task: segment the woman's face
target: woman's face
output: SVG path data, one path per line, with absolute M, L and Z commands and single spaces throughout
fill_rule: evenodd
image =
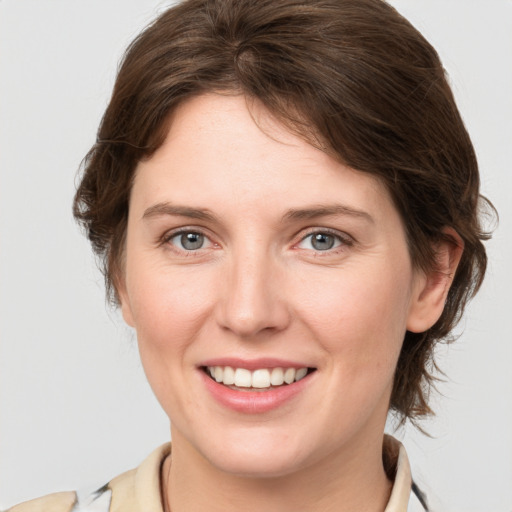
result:
M 380 445 L 392 387 L 394 371 L 406 329 L 417 323 L 418 305 L 425 278 L 412 269 L 402 222 L 384 186 L 371 176 L 346 167 L 287 131 L 255 102 L 248 111 L 245 97 L 208 94 L 185 102 L 175 113 L 166 141 L 150 159 L 139 164 L 131 193 L 124 276 L 120 288 L 124 318 L 136 329 L 143 365 L 155 394 L 171 420 L 174 450 L 189 451 L 220 470 L 247 475 L 284 475 L 335 457 L 355 457 L 364 447 Z

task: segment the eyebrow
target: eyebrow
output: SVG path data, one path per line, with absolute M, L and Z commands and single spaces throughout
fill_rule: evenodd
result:
M 163 215 L 168 215 L 186 217 L 200 220 L 215 221 L 216 217 L 207 209 L 195 208 L 176 205 L 166 202 L 158 203 L 146 209 L 143 214 L 142 218 L 146 219 Z
M 348 216 L 363 219 L 373 224 L 375 221 L 371 215 L 365 211 L 356 209 L 343 204 L 334 204 L 330 205 L 320 205 L 309 208 L 301 209 L 291 209 L 286 212 L 283 217 L 283 221 L 298 220 L 304 220 L 313 219 L 326 216 Z
M 337 204 L 331 205 L 320 205 L 307 208 L 290 209 L 282 217 L 282 222 L 297 220 L 308 220 L 326 216 L 348 216 L 362 219 L 371 223 L 375 222 L 372 216 L 368 213 L 345 205 Z M 162 202 L 154 205 L 146 209 L 142 217 L 144 219 L 165 215 L 178 216 L 213 222 L 217 220 L 216 216 L 208 209 L 196 208 L 185 206 L 174 205 L 168 202 Z

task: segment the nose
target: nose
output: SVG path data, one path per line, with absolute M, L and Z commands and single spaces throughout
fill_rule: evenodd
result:
M 245 251 L 231 261 L 220 292 L 217 317 L 220 327 L 225 330 L 229 330 L 240 338 L 251 339 L 263 334 L 269 334 L 284 330 L 290 322 L 290 312 L 283 284 L 282 275 L 275 260 L 265 252 Z

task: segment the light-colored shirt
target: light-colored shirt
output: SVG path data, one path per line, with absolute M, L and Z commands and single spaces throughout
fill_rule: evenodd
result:
M 161 495 L 161 468 L 164 460 L 171 453 L 171 444 L 167 442 L 149 455 L 138 468 L 126 472 L 115 478 L 105 485 L 92 493 L 77 491 L 56 493 L 22 503 L 13 507 L 5 512 L 163 512 L 163 507 Z M 427 510 L 412 490 L 412 480 L 410 466 L 405 449 L 401 443 L 389 436 L 385 436 L 383 455 L 384 462 L 388 473 L 394 473 L 394 481 L 390 498 L 384 512 L 423 512 Z

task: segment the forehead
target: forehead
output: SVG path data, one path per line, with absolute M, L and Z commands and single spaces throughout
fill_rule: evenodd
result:
M 373 211 L 394 209 L 387 190 L 379 180 L 368 174 L 351 169 L 290 131 L 278 121 L 257 101 L 248 102 L 244 96 L 224 95 L 212 93 L 193 98 L 181 104 L 172 115 L 167 136 L 163 144 L 150 159 L 138 164 L 131 201 L 143 202 L 146 209 L 150 202 L 171 201 L 204 207 L 205 202 L 220 210 L 234 205 L 242 209 L 268 207 L 268 211 L 278 210 L 280 206 L 288 208 L 300 207 L 304 204 L 342 203 L 359 209 L 363 207 Z

